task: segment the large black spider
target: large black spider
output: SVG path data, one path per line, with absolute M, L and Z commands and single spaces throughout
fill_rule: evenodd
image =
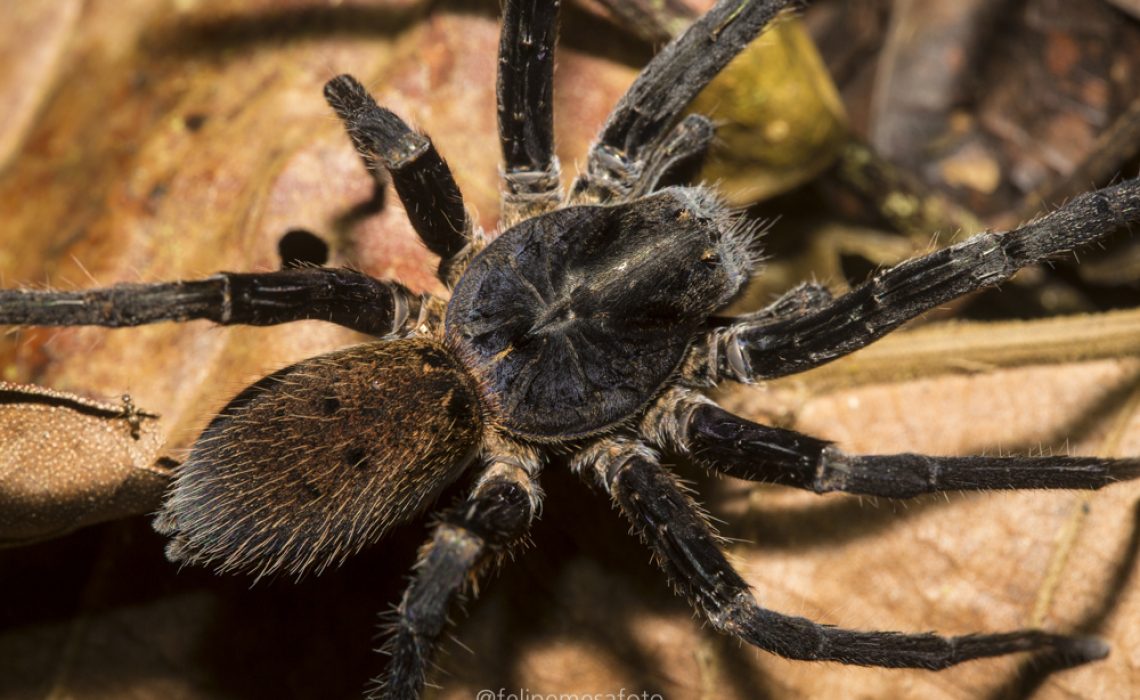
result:
M 700 392 L 724 380 L 748 382 L 804 371 L 859 349 L 920 314 L 959 295 L 1006 280 L 1018 269 L 1102 238 L 1123 224 L 1140 220 L 1140 181 L 1133 180 L 1078 197 L 1059 210 L 1007 234 L 988 233 L 878 273 L 869 283 L 834 299 L 819 285 L 803 284 L 760 312 L 730 319 L 716 315 L 743 287 L 754 267 L 752 230 L 706 187 L 659 187 L 665 176 L 705 151 L 715 132 L 709 119 L 681 110 L 788 2 L 723 0 L 655 57 L 611 114 L 570 193 L 563 193 L 553 146 L 551 92 L 558 0 L 506 0 L 500 48 L 499 119 L 503 156 L 503 234 L 490 241 L 466 213 L 457 185 L 429 139 L 374 103 L 360 84 L 346 75 L 328 82 L 325 93 L 376 178 L 390 177 L 420 238 L 440 259 L 439 276 L 452 290 L 450 300 L 412 293 L 399 284 L 345 269 L 304 268 L 257 274 L 223 273 L 200 281 L 125 285 L 79 292 L 0 291 L 0 323 L 53 326 L 96 325 L 118 327 L 203 318 L 222 324 L 271 325 L 309 318 L 329 321 L 381 338 L 280 369 L 241 392 L 208 426 L 182 467 L 154 526 L 171 537 L 169 559 L 259 574 L 316 572 L 355 553 L 429 507 L 444 488 L 472 470 L 479 471 L 468 500 L 443 514 L 415 569 L 386 646 L 392 657 L 379 689 L 389 697 L 417 696 L 450 606 L 466 583 L 524 537 L 540 505 L 539 472 L 549 455 L 570 454 L 572 468 L 610 493 L 676 587 L 716 629 L 784 657 L 876 666 L 939 669 L 972 659 L 1033 650 L 1050 650 L 1078 663 L 1104 657 L 1108 648 L 1096 639 L 1028 630 L 956 637 L 843 630 L 763 609 L 724 556 L 705 517 L 660 461 L 659 452 L 681 455 L 722 474 L 809 489 L 902 498 L 950 489 L 1096 488 L 1140 475 L 1138 459 L 857 456 L 805 435 L 753 423 L 722 410 Z

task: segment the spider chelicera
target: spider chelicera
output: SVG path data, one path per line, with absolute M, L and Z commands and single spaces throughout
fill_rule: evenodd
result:
M 343 75 L 327 83 L 326 96 L 378 182 L 389 178 L 425 246 L 440 256 L 439 277 L 451 290 L 450 299 L 414 294 L 400 284 L 351 270 L 308 267 L 265 273 L 224 273 L 198 281 L 123 285 L 77 292 L 0 291 L 0 323 L 53 326 L 94 325 L 117 327 L 203 318 L 222 324 L 268 325 L 320 318 L 379 338 L 276 371 L 239 393 L 206 428 L 178 473 L 154 527 L 171 537 L 169 559 L 258 574 L 315 572 L 339 563 L 431 506 L 444 488 L 469 472 L 478 473 L 467 501 L 441 515 L 402 601 L 385 648 L 392 656 L 377 691 L 392 698 L 417 696 L 452 603 L 474 577 L 523 539 L 540 506 L 539 472 L 552 454 L 569 454 L 572 468 L 611 495 L 675 586 L 715 629 L 787 658 L 874 666 L 942 669 L 967 660 L 1033 650 L 1053 651 L 1076 663 L 1102 658 L 1108 649 L 1097 639 L 1030 630 L 953 637 L 840 629 L 764 609 L 725 557 L 706 518 L 659 456 L 681 455 L 715 472 L 815 491 L 907 498 L 937 491 L 1046 488 L 1096 488 L 1140 474 L 1140 460 L 1081 457 L 932 457 L 917 455 L 854 456 L 813 437 L 750 422 L 719 407 L 701 392 L 723 381 L 748 382 L 805 371 L 857 350 L 938 304 L 1008 279 L 1016 270 L 1097 240 L 1140 218 L 1140 181 L 1129 181 L 1081 196 L 1029 225 L 1003 234 L 987 233 L 878 273 L 868 283 L 835 299 L 820 285 L 802 284 L 760 312 L 734 318 L 717 315 L 747 282 L 756 262 L 752 228 L 705 187 L 662 187 L 665 177 L 704 153 L 715 133 L 711 120 L 682 109 L 788 3 L 778 0 L 723 0 L 656 56 L 613 110 L 569 192 L 563 192 L 553 141 L 551 94 L 558 1 L 507 0 L 504 11 L 498 90 L 504 233 L 491 240 L 473 224 L 447 166 L 427 138 L 375 103 L 358 81 Z

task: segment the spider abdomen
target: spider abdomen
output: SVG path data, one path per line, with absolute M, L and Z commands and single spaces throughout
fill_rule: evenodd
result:
M 600 431 L 637 413 L 672 375 L 705 318 L 731 298 L 746 280 L 750 263 L 746 249 L 747 235 L 702 188 L 672 188 L 619 206 L 573 206 L 524 221 L 503 234 L 474 259 L 455 289 L 447 311 L 446 336 L 481 382 L 504 427 L 522 437 L 547 441 L 571 439 Z
M 220 569 L 251 570 L 261 574 L 283 569 L 294 575 L 333 564 L 379 539 L 393 526 L 418 514 L 459 474 L 475 454 L 483 424 L 475 388 L 458 361 L 440 344 L 422 338 L 366 343 L 302 361 L 263 378 L 243 391 L 214 419 L 196 443 L 166 499 L 155 528 L 173 536 L 167 555 L 175 561 L 208 562 Z

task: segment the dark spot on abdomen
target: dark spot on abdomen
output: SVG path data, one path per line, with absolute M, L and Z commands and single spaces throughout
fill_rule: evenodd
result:
M 352 447 L 345 451 L 344 459 L 346 464 L 351 467 L 362 470 L 366 469 L 369 465 L 368 454 L 365 449 L 358 447 Z

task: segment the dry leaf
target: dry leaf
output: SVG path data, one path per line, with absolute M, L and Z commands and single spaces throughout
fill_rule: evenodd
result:
M 155 416 L 139 410 L 125 397 L 121 405 L 105 404 L 49 390 L 0 382 L 0 473 L 0 546 L 18 545 L 58 536 L 93 523 L 154 511 L 170 479 L 173 462 L 159 458 L 160 441 L 155 430 Z
M 431 133 L 485 226 L 497 219 L 497 146 L 494 134 L 495 3 L 428 9 L 415 1 L 345 3 L 127 0 L 84 4 L 55 61 L 40 63 L 28 93 L 47 96 L 0 179 L 5 241 L 0 253 L 3 283 L 73 287 L 276 268 L 278 239 L 288 230 L 309 229 L 330 243 L 332 264 L 347 264 L 424 289 L 434 267 L 392 199 L 375 218 L 355 217 L 372 186 L 320 96 L 321 83 L 339 72 L 354 72 L 386 103 Z M 1133 575 L 1136 485 L 1120 485 L 1093 495 L 1082 521 L 1081 496 L 1067 493 L 979 494 L 890 505 L 717 482 L 687 471 L 733 538 L 732 553 L 763 603 L 837 624 L 960 633 L 1028 625 L 1039 608 L 1043 625 L 1067 630 L 1088 623 L 1115 645 L 1110 660 L 1044 679 L 1042 697 L 1126 697 L 1139 686 L 1140 644 L 1133 629 L 1139 603 Z M 372 653 L 375 613 L 397 600 L 424 527 L 410 527 L 344 568 L 311 581 L 260 583 L 169 566 L 147 521 L 136 519 L 84 530 L 57 541 L 0 553 L 0 698 L 53 697 L 113 698 L 354 697 L 383 661 Z M 469 697 L 475 689 L 540 692 L 660 692 L 666 697 L 975 697 L 1015 685 L 1022 658 L 980 662 L 937 674 L 784 662 L 702 629 L 602 496 L 554 468 L 542 476 L 549 497 L 531 549 L 481 589 L 444 649 L 441 697 Z M 1118 359 L 848 389 L 830 394 L 751 388 L 732 395 L 733 407 L 753 416 L 780 416 L 856 451 L 974 451 L 1071 444 L 1074 451 L 1140 452 L 1132 394 L 1138 368 Z M 257 375 L 359 337 L 315 322 L 265 329 L 219 329 L 196 323 L 114 331 L 23 329 L 0 348 L 3 378 L 107 397 L 129 392 L 139 405 L 164 416 L 159 430 L 171 449 L 185 446 L 228 397 Z M 560 155 L 568 173 L 647 52 L 615 27 L 599 24 L 570 7 L 564 23 L 555 98 Z M 4 41 L 35 41 L 31 31 Z

